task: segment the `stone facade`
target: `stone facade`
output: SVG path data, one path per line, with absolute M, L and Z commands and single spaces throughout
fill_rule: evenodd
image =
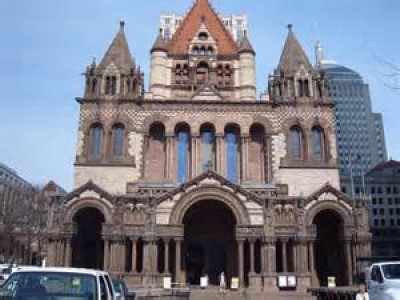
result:
M 236 43 L 207 0 L 197 0 L 169 42 L 159 35 L 151 50 L 150 91 L 145 93 L 143 86 L 143 74 L 133 62 L 125 37 L 123 24 L 101 63 L 88 66 L 85 96 L 78 99 L 81 108 L 75 168 L 75 189 L 57 209 L 49 228 L 49 264 L 102 268 L 123 276 L 129 286 L 146 286 L 162 282 L 162 276 L 172 276 L 174 282 L 198 284 L 199 276 L 209 275 L 211 283 L 216 283 L 218 273 L 225 271 L 229 280 L 237 276 L 241 288 L 277 296 L 287 293 L 287 288 L 277 286 L 277 275 L 295 275 L 298 287 L 289 287 L 289 293 L 302 296 L 310 285 L 325 285 L 327 276 L 337 276 L 339 285 L 351 284 L 356 272 L 357 257 L 369 256 L 368 214 L 363 199 L 352 200 L 340 192 L 336 155 L 333 103 L 324 96 L 324 74 L 312 67 L 294 34 L 291 26 L 278 67 L 269 78 L 268 92 L 256 101 L 255 76 L 255 52 L 246 33 L 240 43 Z M 332 241 L 325 239 L 330 229 L 333 236 Z M 335 268 L 335 257 L 343 268 Z M 333 259 L 323 262 L 331 253 Z

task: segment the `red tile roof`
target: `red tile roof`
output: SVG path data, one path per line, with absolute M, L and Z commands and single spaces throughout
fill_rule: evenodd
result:
M 217 44 L 218 54 L 225 55 L 233 55 L 237 54 L 238 47 L 231 34 L 226 28 L 218 15 L 214 10 L 208 0 L 197 0 L 182 22 L 180 26 L 173 36 L 171 41 L 169 44 L 169 52 L 173 54 L 186 54 L 189 49 L 189 44 L 203 23 L 206 27 Z

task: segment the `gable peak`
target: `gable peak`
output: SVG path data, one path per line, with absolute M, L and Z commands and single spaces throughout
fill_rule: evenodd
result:
M 297 72 L 301 66 L 303 66 L 308 69 L 312 67 L 308 58 L 306 54 L 294 33 L 292 24 L 287 25 L 288 33 L 283 50 L 281 55 L 279 64 L 278 69 L 285 72 Z
M 233 55 L 237 53 L 237 45 L 232 35 L 224 25 L 220 17 L 211 5 L 209 0 L 196 0 L 191 8 L 184 18 L 182 22 L 173 36 L 169 44 L 169 52 L 176 54 L 187 54 L 189 49 L 189 44 L 202 24 L 204 24 L 213 38 L 214 38 L 217 43 L 218 53 L 228 55 L 232 54 Z
M 97 68 L 97 72 L 104 72 L 111 63 L 114 63 L 121 73 L 128 74 L 131 70 L 134 63 L 125 34 L 124 30 L 125 26 L 125 21 L 120 21 L 120 27 L 117 33 Z

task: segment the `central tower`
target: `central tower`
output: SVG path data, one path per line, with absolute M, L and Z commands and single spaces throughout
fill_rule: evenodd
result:
M 151 64 L 150 91 L 152 99 L 177 100 L 213 100 L 217 101 L 256 100 L 255 53 L 245 30 L 240 42 L 236 42 L 230 30 L 225 26 L 223 21 L 210 4 L 208 0 L 197 0 L 187 14 L 178 25 L 175 32 L 170 40 L 166 39 L 161 30 L 151 50 Z

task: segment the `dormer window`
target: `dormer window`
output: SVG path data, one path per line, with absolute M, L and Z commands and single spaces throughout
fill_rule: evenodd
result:
M 194 55 L 198 55 L 199 53 L 199 49 L 196 45 L 194 48 L 193 46 L 192 52 Z
M 208 40 L 208 34 L 205 32 L 200 32 L 198 36 L 199 40 L 204 41 Z
M 115 76 L 106 76 L 105 89 L 105 94 L 108 95 L 115 95 L 117 90 L 117 77 Z

